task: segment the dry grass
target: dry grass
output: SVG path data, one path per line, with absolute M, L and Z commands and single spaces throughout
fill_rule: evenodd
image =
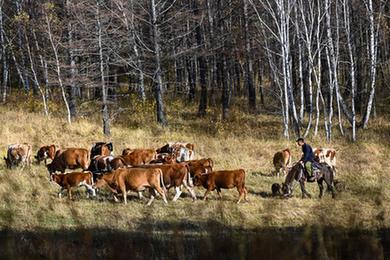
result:
M 390 227 L 390 179 L 388 157 L 390 150 L 390 124 L 386 118 L 377 119 L 365 133 L 360 133 L 360 142 L 352 144 L 336 135 L 332 144 L 338 151 L 338 178 L 346 183 L 347 190 L 338 194 L 334 201 L 327 193 L 322 200 L 317 199 L 318 189 L 317 184 L 307 184 L 308 191 L 315 196 L 311 199 L 301 199 L 299 187 L 295 188 L 294 197 L 290 199 L 269 198 L 271 183 L 282 182 L 282 178 L 270 176 L 273 170 L 272 157 L 275 151 L 288 147 L 293 150 L 293 159 L 297 159 L 301 151 L 293 143 L 282 138 L 280 118 L 275 116 L 242 114 L 233 109 L 230 122 L 220 122 L 218 110 L 210 110 L 210 116 L 198 120 L 191 111 L 196 111 L 196 107 L 190 107 L 183 111 L 179 109 L 183 104 L 173 102 L 169 107 L 169 127 L 165 129 L 155 125 L 151 106 L 147 104 L 133 107 L 116 118 L 110 140 L 114 142 L 115 153 L 119 154 L 124 147 L 159 147 L 167 141 L 187 141 L 196 143 L 197 157 L 213 157 L 217 169 L 244 168 L 247 172 L 247 184 L 250 202 L 239 205 L 234 204 L 238 194 L 236 190 L 223 191 L 224 201 L 218 200 L 217 195 L 212 193 L 208 202 L 198 201 L 192 202 L 189 196 L 182 197 L 178 202 L 164 205 L 161 199 L 156 200 L 151 207 L 145 207 L 145 202 L 131 196 L 129 205 L 114 203 L 104 191 L 95 199 L 86 199 L 82 188 L 78 192 L 75 200 L 59 199 L 56 195 L 59 189 L 56 184 L 48 182 L 46 167 L 34 165 L 24 170 L 6 170 L 3 162 L 0 165 L 0 227 L 20 230 L 31 229 L 66 229 L 79 227 L 92 228 L 96 227 L 129 230 L 144 228 L 154 232 L 163 229 L 173 230 L 174 227 L 202 232 L 216 222 L 223 226 L 248 230 L 265 227 L 297 227 L 316 224 L 347 228 L 372 229 Z M 61 119 L 54 117 L 48 119 L 35 112 L 25 112 L 19 108 L 10 109 L 2 107 L 0 111 L 3 124 L 0 125 L 0 139 L 1 155 L 5 155 L 7 143 L 27 142 L 32 144 L 35 152 L 40 145 L 54 143 L 63 147 L 84 147 L 89 149 L 95 141 L 108 140 L 101 134 L 100 119 L 91 114 L 85 114 L 85 118 L 68 125 Z M 325 146 L 323 136 L 311 138 L 312 146 Z M 198 187 L 197 194 L 202 195 L 204 190 Z M 334 132 L 338 132 L 335 126 Z

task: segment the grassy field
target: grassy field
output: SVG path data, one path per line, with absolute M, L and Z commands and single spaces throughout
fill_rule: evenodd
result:
M 318 188 L 316 184 L 307 184 L 308 191 L 313 195 L 313 199 L 301 199 L 299 187 L 295 187 L 293 198 L 287 199 L 269 197 L 271 184 L 277 182 L 281 183 L 284 179 L 272 176 L 272 157 L 275 152 L 286 147 L 292 149 L 293 161 L 299 158 L 300 151 L 293 141 L 288 141 L 281 136 L 281 119 L 277 116 L 264 114 L 258 115 L 243 114 L 232 110 L 229 122 L 220 122 L 218 110 L 210 110 L 208 118 L 198 119 L 195 115 L 196 108 L 189 106 L 183 112 L 181 103 L 172 103 L 168 108 L 169 128 L 161 128 L 154 123 L 153 108 L 149 105 L 133 106 L 116 117 L 113 123 L 111 139 L 107 139 L 101 133 L 100 119 L 90 111 L 82 114 L 81 118 L 69 125 L 64 120 L 54 116 L 47 118 L 36 112 L 26 112 L 19 107 L 0 107 L 2 122 L 0 126 L 0 137 L 1 156 L 5 155 L 8 143 L 27 142 L 33 145 L 34 154 L 41 145 L 53 143 L 62 147 L 83 147 L 89 149 L 95 141 L 111 140 L 118 155 L 124 147 L 156 148 L 168 141 L 187 141 L 196 143 L 196 157 L 212 157 L 215 162 L 215 169 L 227 169 L 244 168 L 247 173 L 246 179 L 250 203 L 234 204 L 238 195 L 236 190 L 223 191 L 223 201 L 219 200 L 216 193 L 211 194 L 207 203 L 200 200 L 193 202 L 185 191 L 179 201 L 165 205 L 159 198 L 149 207 L 135 197 L 135 193 L 129 197 L 129 204 L 115 203 L 104 191 L 94 199 L 86 199 L 83 188 L 77 191 L 74 201 L 57 197 L 59 186 L 48 181 L 48 173 L 44 166 L 33 165 L 29 168 L 6 170 L 4 162 L 0 164 L 0 229 L 30 230 L 39 229 L 53 230 L 79 228 L 104 228 L 122 230 L 147 230 L 152 231 L 181 229 L 191 231 L 203 231 L 214 226 L 249 230 L 272 227 L 278 228 L 320 225 L 352 229 L 377 229 L 390 227 L 390 168 L 389 164 L 390 142 L 390 118 L 377 118 L 366 132 L 359 132 L 359 142 L 353 144 L 338 135 L 338 128 L 334 127 L 335 136 L 331 144 L 325 144 L 323 135 L 308 138 L 312 146 L 331 146 L 338 150 L 338 179 L 345 182 L 347 190 L 337 193 L 336 199 L 332 199 L 328 192 L 321 201 L 317 198 Z M 203 188 L 196 188 L 197 195 L 204 194 Z

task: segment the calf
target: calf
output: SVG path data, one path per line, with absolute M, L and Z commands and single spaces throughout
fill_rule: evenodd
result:
M 151 192 L 151 197 L 147 204 L 149 206 L 153 202 L 156 192 L 161 195 L 165 203 L 167 203 L 165 193 L 162 187 L 165 189 L 163 181 L 163 175 L 161 169 L 129 168 L 121 168 L 108 173 L 103 175 L 98 178 L 94 188 L 99 188 L 107 185 L 114 194 L 114 197 L 117 202 L 115 194 L 122 194 L 125 204 L 127 204 L 127 191 L 130 190 L 140 192 L 148 188 Z
M 192 190 L 193 184 L 191 177 L 189 166 L 186 164 L 181 164 L 175 163 L 177 164 L 154 165 L 147 165 L 137 166 L 135 167 L 150 168 L 157 169 L 161 169 L 163 176 L 163 181 L 165 186 L 169 191 L 169 188 L 174 187 L 175 189 L 175 195 L 172 201 L 176 201 L 180 196 L 182 192 L 180 187 L 184 186 L 188 190 L 192 197 L 193 201 L 197 200 L 196 199 L 196 195 L 193 189 Z
M 68 198 L 72 199 L 71 189 L 74 187 L 79 187 L 83 186 L 86 187 L 87 191 L 87 197 L 89 197 L 89 192 L 93 195 L 91 196 L 96 196 L 95 189 L 92 187 L 93 183 L 93 176 L 91 172 L 70 172 L 72 173 L 62 174 L 52 174 L 51 176 L 51 180 L 55 182 L 62 187 L 58 195 L 61 198 L 64 190 L 67 190 Z
M 4 159 L 6 163 L 7 168 L 11 168 L 14 166 L 18 166 L 21 164 L 23 168 L 26 165 L 30 166 L 31 160 L 32 151 L 32 147 L 31 145 L 26 143 L 21 143 L 23 144 L 13 144 L 8 146 L 7 151 L 7 155 Z
M 290 166 L 291 162 L 291 153 L 289 149 L 285 149 L 276 153 L 275 154 L 273 158 L 273 164 L 274 166 L 278 177 L 280 176 L 280 172 L 282 171 L 284 176 L 286 175 L 286 170 L 289 164 Z
M 222 200 L 221 190 L 222 188 L 226 189 L 230 189 L 236 187 L 239 193 L 239 198 L 237 204 L 241 202 L 241 201 L 244 196 L 245 201 L 248 201 L 246 195 L 247 197 L 247 190 L 245 186 L 245 172 L 242 168 L 238 170 L 222 171 L 214 171 L 209 173 L 203 174 L 199 174 L 194 177 L 194 182 L 196 186 L 203 186 L 206 190 L 204 195 L 203 200 L 206 200 L 208 195 L 210 191 L 212 191 L 216 189 L 219 196 Z
M 45 165 L 47 165 L 47 159 L 49 159 L 53 160 L 55 156 L 56 152 L 56 147 L 53 143 L 52 145 L 43 146 L 39 149 L 35 158 L 36 159 L 38 164 L 40 164 L 41 161 L 44 161 Z
M 64 173 L 66 169 L 71 169 L 82 168 L 83 170 L 87 170 L 89 165 L 89 154 L 88 150 L 81 148 L 69 148 L 63 151 L 59 150 L 58 150 L 53 160 L 50 164 L 46 165 L 50 175 L 58 171 Z

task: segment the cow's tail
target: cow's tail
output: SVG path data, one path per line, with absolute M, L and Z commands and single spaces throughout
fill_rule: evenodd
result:
M 186 163 L 185 166 L 187 170 L 187 174 L 188 182 L 187 182 L 189 186 L 190 184 L 191 188 L 193 186 L 193 182 L 191 177 L 191 173 L 189 165 Z
M 88 174 L 90 178 L 91 185 L 94 185 L 94 180 L 93 176 L 94 176 L 92 172 L 88 172 Z
M 84 171 L 89 169 L 89 167 L 92 162 L 91 163 L 90 158 L 91 160 L 90 155 L 88 151 L 84 154 L 84 158 L 86 165 L 85 164 L 83 169 Z
M 165 195 L 167 192 L 167 190 L 165 186 L 163 177 L 163 173 L 161 169 L 157 169 L 159 170 L 160 180 L 161 186 L 164 192 Z

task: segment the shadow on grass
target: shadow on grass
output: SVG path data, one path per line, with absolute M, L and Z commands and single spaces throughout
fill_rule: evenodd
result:
M 89 258 L 142 259 L 255 259 L 260 258 L 265 259 L 385 259 L 390 256 L 388 250 L 390 240 L 390 229 L 374 232 L 348 231 L 318 227 L 309 227 L 297 229 L 292 228 L 278 229 L 262 229 L 245 232 L 238 228 L 232 228 L 214 221 L 194 223 L 194 225 L 179 221 L 175 223 L 162 221 L 154 224 L 153 229 L 147 224 L 139 225 L 136 231 L 128 232 L 106 229 L 85 229 L 25 232 L 6 230 L 0 231 L 0 258 L 16 259 L 20 258 L 91 259 Z

